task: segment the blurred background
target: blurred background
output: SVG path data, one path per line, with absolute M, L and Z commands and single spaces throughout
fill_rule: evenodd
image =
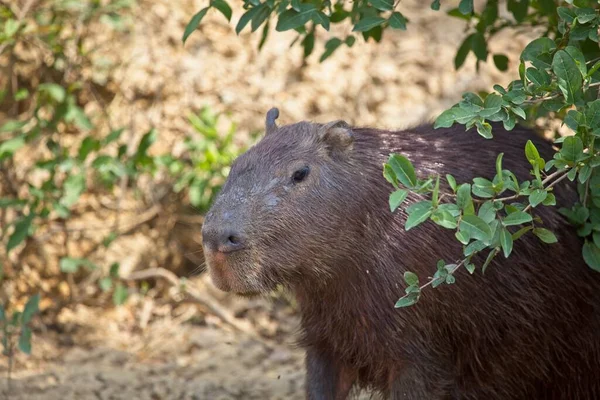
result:
M 280 124 L 309 120 L 324 122 L 341 118 L 352 124 L 397 129 L 428 121 L 459 100 L 464 91 L 489 90 L 494 83 L 505 85 L 517 76 L 518 55 L 532 36 L 505 30 L 489 42 L 490 49 L 509 56 L 508 70 L 501 72 L 489 61 L 476 71 L 472 52 L 459 72 L 454 69 L 454 56 L 466 33 L 464 21 L 430 10 L 430 1 L 402 0 L 399 8 L 410 21 L 407 32 L 388 30 L 379 44 L 359 38 L 352 48 L 341 48 L 321 64 L 318 59 L 328 36 L 317 35 L 315 54 L 303 61 L 301 46 L 289 47 L 296 34 L 273 32 L 259 52 L 260 34 L 235 34 L 235 24 L 244 10 L 234 6 L 231 24 L 212 9 L 184 45 L 181 38 L 188 21 L 204 5 L 205 0 L 0 0 L 0 248 L 3 354 L 0 358 L 0 391 L 18 399 L 303 399 L 303 352 L 294 345 L 297 317 L 294 301 L 277 292 L 270 298 L 242 299 L 217 291 L 204 272 L 200 232 L 203 216 L 227 174 L 229 163 L 262 135 L 265 114 L 271 106 L 280 108 Z M 9 322 L 13 313 L 39 301 L 39 309 L 24 334 Z M 456 7 L 458 1 L 446 1 L 441 9 Z

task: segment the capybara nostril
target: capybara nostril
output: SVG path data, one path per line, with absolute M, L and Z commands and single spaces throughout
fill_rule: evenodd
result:
M 236 233 L 225 233 L 223 236 L 224 240 L 219 244 L 217 248 L 219 252 L 227 253 L 235 251 L 244 248 L 244 241 L 240 235 Z
M 236 231 L 230 230 L 232 229 L 222 228 L 204 227 L 202 231 L 203 240 L 203 244 L 208 251 L 217 251 L 223 253 L 230 253 L 241 249 L 245 247 L 245 241 L 242 235 Z

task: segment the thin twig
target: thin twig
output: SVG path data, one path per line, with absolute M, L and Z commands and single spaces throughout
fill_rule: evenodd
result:
M 557 179 L 546 187 L 545 189 L 550 189 L 561 181 L 568 177 L 567 173 L 565 173 L 562 175 Z M 532 208 L 532 206 L 530 203 L 523 211 L 525 212 Z M 563 171 L 564 173 L 564 170 Z
M 206 307 L 212 313 L 229 325 L 239 331 L 250 335 L 256 338 L 260 338 L 260 335 L 250 326 L 238 321 L 230 312 L 219 305 L 216 301 L 193 288 L 188 280 L 184 285 L 178 276 L 172 272 L 163 268 L 152 268 L 135 272 L 123 278 L 127 280 L 142 280 L 154 278 L 163 278 L 172 285 L 178 287 L 191 297 L 196 302 Z
M 563 96 L 562 93 L 557 93 L 555 94 L 550 96 L 533 99 L 527 100 L 524 101 L 523 104 L 534 104 L 543 101 L 550 100 Z M 588 88 L 600 86 L 600 82 L 596 82 L 588 85 Z

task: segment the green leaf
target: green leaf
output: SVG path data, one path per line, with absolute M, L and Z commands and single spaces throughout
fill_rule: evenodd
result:
M 59 265 L 62 272 L 67 273 L 74 273 L 78 271 L 81 266 L 86 267 L 90 269 L 97 269 L 97 266 L 89 260 L 84 258 L 64 257 L 60 259 Z
M 293 9 L 290 9 L 279 15 L 278 22 L 276 26 L 276 30 L 280 32 L 298 28 L 305 25 L 311 18 L 312 14 L 316 13 L 316 8 L 307 8 L 300 12 Z
M 477 132 L 483 137 L 487 139 L 491 139 L 493 137 L 492 134 L 492 128 L 490 124 L 486 122 L 482 122 L 478 121 L 476 123 Z
M 585 117 L 587 124 L 591 129 L 595 129 L 600 126 L 600 100 L 595 100 L 588 103 L 585 112 Z
M 434 0 L 431 4 L 431 9 L 437 11 L 440 9 L 440 0 Z
M 328 16 L 322 12 L 320 11 L 316 11 L 318 12 L 314 12 L 311 16 L 312 21 L 316 24 L 320 24 L 327 31 L 329 31 L 330 25 L 330 20 Z
M 461 231 L 457 231 L 455 234 L 455 236 L 459 242 L 463 244 L 463 245 L 467 245 L 470 239 L 470 238 L 467 232 Z
M 596 10 L 592 8 L 581 8 L 577 7 L 573 9 L 573 11 L 577 17 L 577 21 L 581 24 L 585 24 L 593 20 L 597 17 Z
M 333 38 L 329 40 L 328 40 L 325 45 L 325 50 L 323 54 L 322 54 L 320 58 L 320 62 L 322 62 L 326 59 L 333 54 L 333 53 L 343 42 L 341 39 L 337 38 Z
M 15 227 L 13 232 L 9 238 L 7 244 L 6 249 L 7 253 L 8 253 L 22 242 L 23 242 L 28 235 L 35 214 L 29 214 L 29 215 L 22 217 L 15 223 Z
M 56 101 L 56 102 L 61 103 L 65 100 L 66 96 L 66 90 L 61 86 L 57 84 L 51 83 L 43 83 L 38 86 L 38 91 L 47 93 L 50 97 Z
M 523 21 L 527 15 L 527 12 L 529 4 L 529 0 L 508 0 L 507 9 L 512 13 L 518 23 Z
M 486 201 L 479 209 L 478 211 L 478 215 L 484 222 L 488 224 L 490 223 L 495 219 L 496 215 L 496 211 L 494 207 L 494 205 L 492 201 Z
M 488 115 L 492 115 L 500 111 L 502 103 L 502 97 L 496 94 L 492 93 L 490 93 L 485 99 L 484 104 L 484 108 L 486 112 Z
M 526 157 L 532 166 L 535 166 L 540 158 L 539 152 L 531 140 L 528 140 L 525 147 L 525 153 Z
M 432 210 L 429 208 L 417 208 L 410 213 L 406 221 L 405 226 L 405 230 L 407 231 L 417 226 L 427 220 L 432 213 Z
M 25 145 L 25 138 L 21 135 L 2 142 L 0 145 L 0 161 L 4 156 L 13 154 Z
M 128 292 L 126 287 L 120 282 L 118 282 L 114 290 L 113 295 L 113 303 L 118 306 L 124 304 L 128 296 Z
M 21 208 L 27 203 L 26 201 L 21 199 L 5 198 L 0 198 L 0 208 Z
M 389 21 L 390 27 L 394 28 L 395 29 L 406 30 L 406 25 L 407 21 L 405 17 L 399 12 L 394 12 L 391 16 Z
M 446 174 L 446 178 L 448 182 L 449 185 L 454 192 L 456 192 L 457 188 L 457 186 L 455 178 L 450 174 Z
M 496 170 L 496 176 L 499 182 L 502 181 L 503 177 L 502 168 L 502 161 L 504 153 L 499 153 L 496 159 L 496 164 L 495 162 Z
M 118 279 L 120 276 L 119 272 L 120 266 L 120 264 L 115 262 L 116 263 L 111 264 L 109 271 L 109 276 L 113 278 Z
M 82 142 L 79 149 L 78 154 L 78 159 L 81 161 L 85 161 L 90 152 L 94 151 L 98 151 L 100 148 L 100 142 L 88 135 Z
M 110 132 L 109 136 L 108 134 L 103 140 L 102 138 L 102 144 L 105 146 L 119 139 L 121 135 L 124 130 L 124 128 L 120 128 Z
M 578 97 L 578 92 L 582 87 L 583 79 L 574 59 L 564 50 L 560 50 L 555 53 L 552 64 L 552 68 L 558 79 L 558 85 L 567 103 L 570 104 L 574 103 Z
M 260 9 L 252 19 L 251 24 L 251 31 L 253 32 L 257 30 L 260 26 L 269 16 L 271 12 L 272 11 L 270 7 L 268 7 L 268 3 L 264 3 L 260 6 L 256 8 Z
M 18 347 L 20 351 L 26 354 L 31 354 L 31 345 L 32 333 L 31 329 L 27 326 L 23 326 L 25 327 L 22 327 L 20 337 L 19 335 Z
M 475 265 L 469 262 L 465 262 L 464 266 L 468 271 L 471 275 L 472 274 L 475 272 Z
M 405 271 L 407 272 L 404 272 L 404 279 L 406 283 L 410 286 L 417 285 L 419 284 L 419 280 L 417 275 L 414 273 L 409 271 Z
M 471 49 L 472 41 L 471 42 L 472 35 L 468 35 L 470 36 L 467 36 L 458 49 L 454 60 L 455 69 L 457 70 L 463 65 L 466 58 Z
M 523 235 L 529 231 L 533 229 L 533 227 L 531 226 L 527 226 L 518 230 L 516 233 L 512 234 L 512 237 L 513 241 L 517 240 Z
M 478 239 L 484 241 L 488 241 L 491 237 L 491 230 L 489 225 L 482 219 L 474 215 L 464 215 L 460 223 L 460 230 L 468 233 L 471 238 Z
M 503 252 L 505 258 L 508 258 L 513 248 L 513 241 L 512 237 L 510 233 L 506 228 L 502 228 L 500 236 L 500 241 Z
M 556 199 L 553 193 L 548 193 L 546 198 L 542 203 L 543 205 L 548 206 L 556 205 Z
M 405 297 L 400 298 L 395 304 L 395 308 L 399 308 L 411 306 L 417 302 L 419 298 L 418 294 L 414 295 L 409 295 Z
M 576 136 L 569 136 L 564 139 L 560 152 L 565 160 L 574 162 L 578 160 L 583 153 L 583 144 L 580 138 Z
M 473 194 L 479 197 L 486 198 L 490 198 L 494 197 L 495 193 L 492 182 L 484 178 L 476 177 L 478 178 L 473 178 L 474 185 L 473 183 L 472 190 Z
M 384 11 L 388 11 L 393 9 L 394 4 L 393 0 L 369 0 L 372 6 L 379 10 Z
M 566 22 L 570 24 L 572 24 L 576 16 L 576 14 L 570 8 L 564 7 L 558 7 L 557 9 L 557 13 L 560 18 Z
M 582 253 L 584 260 L 589 267 L 599 272 L 600 272 L 600 249 L 592 242 L 586 241 L 583 246 Z
M 99 280 L 99 286 L 103 292 L 105 292 L 109 291 L 112 287 L 112 278 L 108 277 L 105 277 Z
M 486 60 L 488 54 L 487 47 L 487 43 L 483 34 L 479 33 L 474 33 L 471 37 L 471 48 L 476 56 L 478 60 Z
M 20 26 L 20 21 L 15 19 L 9 19 L 5 22 L 4 31 L 4 35 L 8 38 L 12 37 L 18 30 Z
M 540 189 L 535 189 L 529 196 L 529 201 L 532 207 L 535 207 L 541 203 L 545 200 L 547 195 L 547 191 Z
M 222 0 L 211 0 L 211 6 L 215 8 L 221 12 L 226 18 L 229 22 L 231 20 L 232 14 L 232 10 L 231 8 L 226 1 Z
M 521 211 L 515 211 L 504 218 L 503 222 L 502 220 L 503 225 L 508 226 L 518 225 L 532 221 L 532 219 L 531 215 L 525 212 Z
M 553 40 L 547 37 L 541 37 L 534 40 L 526 46 L 522 53 L 521 58 L 526 61 L 531 61 L 536 68 L 543 69 L 551 67 L 552 60 L 551 53 L 556 49 L 556 45 Z
M 85 191 L 86 187 L 86 182 L 84 174 L 80 173 L 81 174 L 73 174 L 68 176 L 64 183 L 64 194 L 60 200 L 60 204 L 68 208 L 74 205 L 78 200 L 81 194 Z
M 386 21 L 384 18 L 375 16 L 369 16 L 360 20 L 354 27 L 352 31 L 365 32 L 370 30 L 380 25 Z
M 463 210 L 467 214 L 474 214 L 474 207 L 471 195 L 471 185 L 465 183 L 459 186 L 457 192 L 457 204 L 461 210 Z
M 263 5 L 253 7 L 247 11 L 241 16 L 235 29 L 237 36 L 244 28 L 254 17 L 258 12 L 260 12 L 263 7 L 266 7 L 266 4 L 261 4 Z
M 39 303 L 40 297 L 39 293 L 30 297 L 25 306 L 23 312 L 21 316 L 22 324 L 24 325 L 29 323 L 34 315 L 39 311 Z
M 469 14 L 473 12 L 473 0 L 461 0 L 459 4 L 458 10 L 464 15 L 465 15 Z
M 389 200 L 389 204 L 391 212 L 395 211 L 406 198 L 408 194 L 408 191 L 403 189 L 398 189 L 390 195 Z
M 22 121 L 12 120 L 0 125 L 0 133 L 9 132 L 16 132 L 20 131 L 21 128 L 26 125 L 29 121 Z
M 409 188 L 413 188 L 417 183 L 417 179 L 414 167 L 408 158 L 398 154 L 393 154 L 389 156 L 388 164 L 394 173 L 399 181 L 405 186 Z
M 432 221 L 439 225 L 448 229 L 455 229 L 457 226 L 456 218 L 452 216 L 452 214 L 448 211 L 438 209 L 433 213 L 431 217 Z
M 469 244 L 465 247 L 463 252 L 466 258 L 482 250 L 488 246 L 483 241 L 479 240 L 475 240 Z
M 182 37 L 182 42 L 185 43 L 187 39 L 197 28 L 201 21 L 204 17 L 208 11 L 209 7 L 205 7 L 193 16 L 187 25 L 184 31 L 184 33 Z
M 550 85 L 550 76 L 543 70 L 538 70 L 534 68 L 527 68 L 526 72 L 526 76 L 536 87 L 540 88 L 544 88 Z
M 533 228 L 533 233 L 545 243 L 555 243 L 558 241 L 554 233 L 547 229 L 543 228 L 535 228 L 534 230 Z
M 578 179 L 581 184 L 585 183 L 590 177 L 592 172 L 592 168 L 588 165 L 584 165 L 580 170 L 578 175 Z
M 509 60 L 507 56 L 502 54 L 495 54 L 494 56 L 493 54 L 493 59 L 494 63 L 498 69 L 498 70 L 503 71 L 507 71 L 508 69 L 508 64 Z
M 491 250 L 482 267 L 482 273 L 485 273 L 486 270 L 489 265 L 495 256 L 496 256 L 497 252 L 496 250 Z
M 454 113 L 453 109 L 448 109 L 441 113 L 436 119 L 434 125 L 434 129 L 437 129 L 441 127 L 447 128 L 452 126 L 455 121 Z
M 313 52 L 315 40 L 315 36 L 314 32 L 310 32 L 310 33 L 306 35 L 301 44 L 304 48 L 304 56 L 307 57 Z
M 565 51 L 572 57 L 581 73 L 583 78 L 587 75 L 587 71 L 586 62 L 585 58 L 581 51 L 576 47 L 572 46 L 566 46 Z

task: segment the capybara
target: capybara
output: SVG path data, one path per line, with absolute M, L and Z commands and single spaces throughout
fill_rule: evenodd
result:
M 472 276 L 462 267 L 456 274 L 456 284 L 424 289 L 419 302 L 411 307 L 395 308 L 394 303 L 404 294 L 403 272 L 414 271 L 424 283 L 434 274 L 439 258 L 453 263 L 462 259 L 462 246 L 454 237 L 454 232 L 428 221 L 407 232 L 404 227 L 406 213 L 389 211 L 388 200 L 393 187 L 383 178 L 382 167 L 391 152 L 408 156 L 421 179 L 433 174 L 453 174 L 458 182 L 471 182 L 474 177 L 494 178 L 497 153 L 504 152 L 503 165 L 521 180 L 532 179 L 523 148 L 529 138 L 547 161 L 553 157 L 552 145 L 528 129 L 517 127 L 510 132 L 494 124 L 494 139 L 487 140 L 461 126 L 434 130 L 429 124 L 398 132 L 350 126 L 342 121 L 323 123 L 302 122 L 280 126 L 274 123 L 280 113 L 273 108 L 267 113 L 265 137 L 234 161 L 227 180 L 207 216 L 203 228 L 203 246 L 211 279 L 219 289 L 245 295 L 265 294 L 280 285 L 296 296 L 301 314 L 301 344 L 306 351 L 306 395 L 308 399 L 344 399 L 362 389 L 389 399 L 600 399 L 600 274 L 586 266 L 580 253 L 583 242 L 566 219 L 557 212 L 558 207 L 572 205 L 577 198 L 575 184 L 565 179 L 555 187 L 556 207 L 538 206 L 532 210 L 558 238 L 559 243 L 545 244 L 530 232 L 517 240 L 508 260 L 500 253 L 482 274 L 483 256 L 475 261 L 478 268 Z M 411 193 L 406 204 L 423 199 Z

